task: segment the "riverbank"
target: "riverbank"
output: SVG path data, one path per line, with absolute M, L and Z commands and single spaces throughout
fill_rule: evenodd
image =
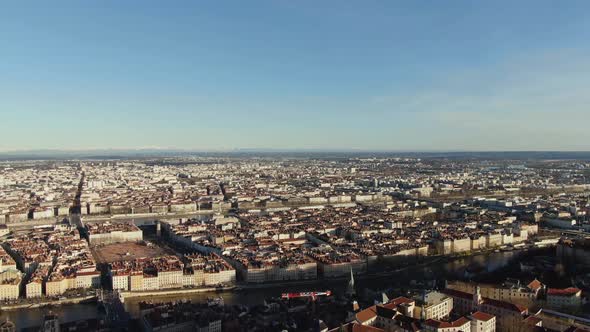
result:
M 390 272 L 389 276 L 355 276 L 356 287 L 358 294 L 372 301 L 371 294 L 364 290 L 373 290 L 380 296 L 383 290 L 390 294 L 404 294 L 407 290 L 424 285 L 431 285 L 433 280 L 438 280 L 441 286 L 443 280 L 463 280 L 463 271 L 469 266 L 475 265 L 486 266 L 485 273 L 495 278 L 488 282 L 499 283 L 509 277 L 513 277 L 512 269 L 502 268 L 510 264 L 514 265 L 521 261 L 528 261 L 537 256 L 548 256 L 555 257 L 555 250 L 548 248 L 542 249 L 534 248 L 527 250 L 516 250 L 504 252 L 494 252 L 450 259 L 438 256 L 436 262 L 433 258 L 403 268 L 401 272 Z M 244 305 L 253 306 L 263 304 L 265 299 L 278 297 L 281 293 L 329 290 L 335 295 L 343 295 L 348 287 L 348 278 L 341 278 L 341 280 L 320 279 L 307 281 L 301 284 L 285 283 L 276 283 L 239 290 L 242 285 L 227 291 L 196 292 L 164 296 L 156 295 L 125 299 L 124 307 L 132 317 L 138 317 L 140 310 L 140 303 L 145 300 L 156 302 L 171 302 L 181 300 L 191 301 L 197 303 L 205 303 L 210 297 L 222 297 L 226 305 Z M 43 317 L 49 310 L 60 317 L 65 322 L 82 319 L 93 319 L 101 315 L 95 303 L 82 303 L 74 305 L 52 306 L 44 308 L 33 308 L 25 310 L 0 311 L 0 320 L 9 319 L 17 324 L 19 328 L 23 328 L 38 325 L 42 322 Z M 561 276 L 565 280 L 577 276 L 572 271 L 566 271 L 567 275 Z
M 347 274 L 343 276 L 327 278 L 321 278 L 305 280 L 290 280 L 266 282 L 258 284 L 252 284 L 240 283 L 235 290 L 261 289 L 264 288 L 274 288 L 280 286 L 295 286 L 315 284 L 319 282 L 333 282 L 348 281 L 351 275 Z M 431 256 L 432 259 L 418 264 L 410 265 L 393 270 L 376 272 L 377 273 L 369 273 L 354 275 L 355 279 L 360 280 L 369 280 L 392 276 L 397 273 L 413 268 L 425 267 L 429 265 L 438 263 L 442 261 L 452 259 L 448 256 L 441 256 L 433 257 Z M 452 257 L 456 259 L 460 257 Z
M 219 287 L 197 288 L 178 289 L 164 290 L 147 291 L 137 292 L 119 292 L 120 297 L 122 302 L 126 299 L 146 297 L 155 296 L 163 296 L 184 295 L 188 295 L 198 293 L 226 292 L 235 290 L 238 287 L 234 286 L 227 286 L 225 287 Z
M 68 298 L 57 300 L 41 300 L 35 303 L 24 303 L 16 304 L 0 305 L 0 310 L 4 311 L 8 311 L 21 309 L 40 308 L 48 306 L 56 306 L 72 304 L 89 303 L 98 301 L 96 295 L 90 295 L 83 297 Z
M 237 285 L 221 287 L 192 288 L 133 292 L 125 291 L 120 293 L 121 300 L 150 297 L 169 297 L 178 296 L 183 297 L 190 296 L 191 294 L 228 292 L 245 291 L 249 290 L 281 288 L 289 288 L 322 284 L 339 283 L 346 283 L 350 277 L 348 274 L 340 277 L 330 278 L 322 278 L 306 280 L 291 280 L 271 282 L 267 282 L 259 284 L 238 283 Z M 500 252 L 504 253 L 506 251 L 496 248 L 453 255 L 448 255 L 426 256 L 420 259 L 423 261 L 410 264 L 392 270 L 388 270 L 355 275 L 355 279 L 359 281 L 368 281 L 381 279 L 394 276 L 408 271 L 427 267 L 439 264 L 449 264 L 467 258 L 474 258 Z M 37 308 L 41 308 L 47 306 L 57 306 L 69 304 L 89 303 L 96 301 L 96 295 L 83 297 L 71 298 L 59 300 L 48 300 L 35 303 L 29 303 L 0 305 L 0 310 L 11 310 Z M 510 253 L 514 253 L 537 249 L 548 246 L 552 247 L 554 243 L 542 243 L 542 245 L 527 247 L 518 247 L 508 251 Z
M 344 282 L 350 280 L 350 275 L 347 274 L 339 277 L 310 279 L 306 280 L 292 280 L 272 281 L 256 284 L 245 283 L 241 282 L 234 286 L 221 288 L 206 288 L 184 289 L 141 292 L 121 292 L 120 295 L 130 298 L 152 296 L 158 296 L 181 295 L 195 293 L 210 293 L 224 291 L 236 291 L 283 287 L 290 287 L 310 285 L 321 283 L 340 282 Z M 355 280 L 367 280 L 380 279 L 386 277 L 390 277 L 408 270 L 427 267 L 436 264 L 447 263 L 471 257 L 485 256 L 494 253 L 507 251 L 494 248 L 492 249 L 487 249 L 460 254 L 452 255 L 447 255 L 425 256 L 422 262 L 405 266 L 390 270 L 360 274 L 355 275 Z M 515 253 L 528 251 L 529 249 L 542 248 L 546 246 L 514 248 L 508 251 Z

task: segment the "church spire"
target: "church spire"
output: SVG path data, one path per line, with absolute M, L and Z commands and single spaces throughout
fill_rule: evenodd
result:
M 473 306 L 477 309 L 483 302 L 482 296 L 481 295 L 481 291 L 479 285 L 477 285 L 473 297 Z
M 353 271 L 351 266 L 350 271 L 350 279 L 347 287 L 346 294 L 347 295 L 352 296 L 356 295 L 355 286 L 354 276 Z

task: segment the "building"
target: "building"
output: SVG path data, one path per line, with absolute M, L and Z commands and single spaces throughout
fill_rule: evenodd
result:
M 315 262 L 308 262 L 300 264 L 274 264 L 270 263 L 264 263 L 257 265 L 250 264 L 244 268 L 245 276 L 245 280 L 249 283 L 261 283 L 269 281 L 302 280 L 309 279 L 317 279 L 317 266 Z
M 496 332 L 496 317 L 492 315 L 479 311 L 477 311 L 468 316 L 471 323 L 471 332 Z
M 91 271 L 77 271 L 75 279 L 75 284 L 74 288 L 83 288 L 81 289 L 90 288 L 96 288 L 100 287 L 100 272 L 95 270 Z
M 429 319 L 420 319 L 415 316 L 417 314 L 427 315 L 424 310 L 418 307 L 427 302 L 421 299 L 418 305 L 416 301 L 403 297 L 399 297 L 384 304 L 377 304 L 357 312 L 354 317 L 354 323 L 361 324 L 356 331 L 410 332 L 420 331 L 445 332 L 496 332 L 496 317 L 492 315 L 480 311 L 476 311 L 467 316 L 460 317 L 457 319 L 445 319 L 450 315 L 445 307 L 446 314 L 443 318 L 443 312 L 437 314 L 442 319 L 427 318 Z M 436 292 L 430 292 L 428 301 L 431 303 L 430 308 L 438 306 L 444 308 L 443 303 L 448 303 L 447 299 L 449 296 Z
M 141 241 L 143 238 L 143 234 L 141 230 L 131 222 L 114 223 L 106 222 L 105 223 L 89 224 L 85 224 L 88 232 L 89 242 L 91 245 L 106 244 L 121 242 L 130 242 Z
M 453 298 L 442 293 L 438 292 L 430 292 L 424 294 L 423 298 L 418 303 L 416 306 L 414 317 L 418 317 L 424 320 L 440 320 L 448 316 L 453 309 Z
M 43 285 L 42 281 L 38 280 L 32 280 L 27 283 L 25 288 L 25 292 L 26 298 L 38 298 L 42 296 L 43 295 L 42 291 L 43 287 Z
M 0 273 L 9 270 L 17 270 L 17 265 L 14 259 L 5 251 L 3 247 L 0 246 Z
M 422 325 L 422 331 L 429 332 L 462 332 L 471 331 L 471 321 L 464 317 L 463 317 L 451 322 L 437 320 L 431 319 L 426 320 Z
M 0 237 L 4 236 L 9 234 L 10 232 L 9 228 L 4 224 L 0 224 Z
M 468 293 L 474 293 L 479 285 L 482 297 L 496 300 L 509 302 L 529 307 L 534 305 L 538 300 L 545 286 L 536 279 L 525 285 L 521 285 L 519 281 L 514 281 L 506 282 L 501 285 L 483 284 L 478 284 L 459 281 L 453 281 L 448 283 L 447 288 L 453 289 Z
M 565 229 L 569 229 L 574 228 L 575 224 L 577 223 L 575 219 L 567 218 L 560 218 L 553 216 L 544 216 L 542 219 L 546 224 L 553 227 Z
M 68 278 L 61 276 L 54 275 L 51 279 L 47 280 L 45 284 L 46 292 L 47 297 L 54 297 L 59 296 L 65 293 L 68 289 L 73 288 L 73 283 L 74 285 L 75 278 L 72 277 Z
M 6 270 L 0 274 L 0 299 L 1 301 L 18 299 L 20 292 L 20 288 L 22 280 L 22 273 L 16 270 Z
M 166 304 L 158 305 L 141 310 L 141 318 L 139 322 L 143 331 L 156 332 L 172 331 L 177 332 L 190 332 L 194 331 L 201 332 L 222 332 L 222 314 L 201 306 L 193 305 L 190 303 L 172 304 Z
M 182 276 L 183 278 L 183 271 L 181 266 L 177 266 L 164 270 L 158 271 L 158 276 L 159 288 L 162 289 L 179 288 L 183 287 Z
M 453 309 L 453 298 L 446 295 L 442 293 L 436 292 L 425 293 L 420 303 L 416 307 L 415 317 L 419 317 L 424 320 L 433 319 L 437 320 L 442 319 L 449 316 L 449 315 Z
M 118 290 L 125 291 L 130 289 L 130 274 L 124 271 L 112 271 L 110 277 L 111 275 L 111 282 L 113 290 Z M 144 287 L 140 287 L 140 289 L 142 288 Z
M 318 261 L 317 265 L 319 273 L 326 278 L 342 277 L 343 276 L 349 275 L 351 270 L 356 274 L 361 274 L 366 273 L 368 265 L 366 260 L 361 258 L 353 257 L 336 260 L 321 257 Z M 318 259 L 315 256 L 314 259 Z
M 453 302 L 455 310 L 458 314 L 465 315 L 475 311 L 480 311 L 493 316 L 497 317 L 496 322 L 496 328 L 498 331 L 519 332 L 523 329 L 524 319 L 528 312 L 527 307 L 512 303 L 482 297 L 479 286 L 473 294 L 449 289 L 442 290 L 442 292 L 453 298 Z
M 529 331 L 537 331 L 536 327 L 541 327 L 550 331 L 562 331 L 585 332 L 590 331 L 590 319 L 583 317 L 573 315 L 568 313 L 545 309 L 540 309 L 537 313 L 527 318 L 530 327 Z
M 581 307 L 582 303 L 581 290 L 573 287 L 562 289 L 548 288 L 546 294 L 547 304 L 549 308 L 556 309 L 576 309 Z
M 207 256 L 195 254 L 185 256 L 187 263 L 187 267 L 191 267 L 194 273 L 194 276 L 188 275 L 194 279 L 191 285 L 213 286 L 225 284 L 234 284 L 236 280 L 236 270 L 222 258 L 218 255 L 213 253 Z
M 144 273 L 143 278 L 143 290 L 145 291 L 154 290 L 158 290 L 160 284 L 159 279 L 157 274 L 148 274 Z

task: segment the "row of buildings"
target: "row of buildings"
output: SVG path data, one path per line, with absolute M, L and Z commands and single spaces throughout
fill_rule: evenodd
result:
M 245 211 L 277 211 L 299 207 L 345 206 L 352 204 L 397 206 L 396 200 L 412 199 L 425 203 L 423 208 L 397 211 L 417 218 L 421 212 L 463 200 L 481 209 L 507 212 L 527 218 L 541 216 L 548 225 L 566 228 L 583 228 L 587 225 L 588 199 L 576 195 L 590 188 L 583 163 L 569 164 L 565 161 L 544 161 L 549 167 L 530 167 L 517 161 L 472 160 L 449 160 L 387 157 L 379 158 L 346 158 L 337 162 L 326 159 L 194 157 L 186 156 L 155 161 L 17 162 L 0 164 L 0 210 L 5 223 L 17 223 L 31 219 L 48 218 L 67 215 L 81 183 L 81 213 L 85 215 L 118 214 L 190 214 L 200 210 L 219 211 L 235 208 Z M 501 200 L 488 196 L 504 196 Z
M 108 273 L 114 290 L 136 292 L 191 287 L 230 285 L 236 282 L 236 271 L 224 260 L 214 254 L 206 256 L 197 254 L 184 256 L 182 260 L 175 256 L 166 256 L 113 262 L 108 265 Z
M 8 164 L 0 165 L 0 224 L 13 224 L 29 220 L 50 219 L 67 216 L 73 203 L 81 177 L 80 168 L 71 163 L 61 162 L 15 162 Z
M 132 242 L 141 241 L 143 238 L 143 233 L 136 225 L 130 222 L 116 222 L 112 223 L 106 220 L 106 222 L 94 223 L 86 223 L 85 227 L 88 234 L 88 241 L 90 245 L 102 245 L 121 242 Z
M 536 279 L 525 285 L 521 285 L 519 280 L 508 280 L 502 284 L 478 284 L 460 281 L 455 281 L 449 282 L 447 288 L 468 293 L 474 293 L 478 287 L 482 296 L 491 299 L 509 302 L 529 307 L 545 308 L 549 309 L 575 311 L 579 310 L 583 306 L 582 290 L 575 287 L 570 287 L 561 289 L 555 288 L 549 288 Z
M 586 331 L 590 328 L 589 321 L 556 311 L 545 309 L 540 309 L 535 313 L 530 313 L 528 307 L 518 304 L 511 300 L 502 300 L 483 296 L 480 288 L 476 285 L 473 292 L 465 292 L 447 288 L 441 291 L 425 292 L 422 296 L 415 298 L 400 297 L 384 303 L 375 305 L 356 312 L 352 324 L 356 324 L 366 327 L 366 331 L 379 332 L 416 331 L 449 332 L 467 331 L 476 332 L 488 332 L 503 331 L 510 332 L 551 331 L 553 327 L 557 331 Z M 547 302 L 560 301 L 579 301 L 579 292 L 568 289 L 551 289 L 547 293 L 548 297 L 561 297 Z M 528 285 L 533 293 L 539 282 L 535 280 Z M 365 331 L 359 326 L 358 331 Z
M 352 270 L 356 273 L 381 270 L 384 265 L 413 262 L 433 254 L 450 255 L 523 244 L 538 233 L 538 224 L 518 220 L 507 212 L 477 210 L 477 218 L 471 217 L 472 206 L 454 207 L 454 215 L 439 213 L 434 209 L 425 209 L 422 203 L 411 201 L 397 201 L 394 205 L 365 206 L 359 205 L 337 207 L 331 206 L 309 208 L 302 207 L 272 212 L 239 212 L 235 217 L 224 217 L 164 220 L 162 225 L 165 236 L 179 245 L 204 253 L 215 253 L 223 257 L 235 267 L 241 280 L 253 283 L 272 281 L 341 277 L 347 275 Z M 417 218 L 410 213 L 423 210 L 431 211 Z

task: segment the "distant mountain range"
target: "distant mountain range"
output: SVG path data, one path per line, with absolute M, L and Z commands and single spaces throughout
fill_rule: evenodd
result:
M 0 160 L 54 160 L 77 159 L 124 159 L 191 156 L 228 157 L 240 157 L 257 156 L 270 157 L 274 156 L 283 157 L 310 157 L 314 158 L 331 157 L 360 157 L 364 158 L 375 157 L 400 157 L 423 158 L 472 159 L 488 159 L 499 160 L 503 159 L 518 160 L 565 160 L 590 160 L 590 151 L 379 151 L 334 149 L 330 150 L 314 149 L 254 149 L 246 148 L 223 151 L 207 151 L 172 149 L 161 149 L 148 148 L 144 149 L 107 149 L 85 150 L 56 150 L 58 149 L 12 151 L 0 152 Z

